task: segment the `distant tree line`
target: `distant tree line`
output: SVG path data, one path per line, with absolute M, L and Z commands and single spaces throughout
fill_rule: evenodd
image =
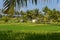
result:
M 43 8 L 42 12 L 40 11 L 38 10 L 40 9 L 27 10 L 26 12 L 22 11 L 18 12 L 18 11 L 15 12 L 13 16 L 12 16 L 8 14 L 5 16 L 3 16 L 3 17 L 5 21 L 6 22 L 8 22 L 11 18 L 14 19 L 12 18 L 17 18 L 17 22 L 32 22 L 34 19 L 36 24 L 37 23 L 45 24 L 48 23 L 46 24 L 55 23 L 59 23 L 60 21 L 60 11 L 56 10 L 55 8 L 51 10 L 51 8 L 50 10 L 47 6 Z
M 51 9 L 53 10 L 49 9 L 46 5 L 46 7 L 44 7 L 42 11 L 44 12 L 39 11 L 39 9 L 29 10 L 25 12 L 24 11 L 18 12 L 17 12 L 19 16 L 20 13 L 21 17 L 20 15 L 21 19 L 22 19 L 26 22 L 29 21 L 33 21 L 31 20 L 36 19 L 36 22 L 39 23 L 46 23 L 50 24 L 51 23 L 55 23 L 60 22 L 60 11 L 59 11 L 55 9 Z

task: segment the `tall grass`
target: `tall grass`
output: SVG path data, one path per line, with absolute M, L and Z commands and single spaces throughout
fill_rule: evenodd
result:
M 20 32 L 8 31 L 0 31 L 0 40 L 60 40 L 60 33 L 48 33 L 44 34 L 43 32 L 43 34 L 39 33 L 35 33 L 29 32 L 30 33 Z

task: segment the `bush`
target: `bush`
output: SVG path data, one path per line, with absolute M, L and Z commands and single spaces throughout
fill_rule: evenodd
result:
M 7 16 L 3 16 L 3 18 L 2 19 L 6 22 L 8 22 L 10 18 Z

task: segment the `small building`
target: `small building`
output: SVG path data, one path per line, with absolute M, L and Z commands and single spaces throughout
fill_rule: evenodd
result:
M 32 19 L 32 23 L 36 23 L 37 19 Z

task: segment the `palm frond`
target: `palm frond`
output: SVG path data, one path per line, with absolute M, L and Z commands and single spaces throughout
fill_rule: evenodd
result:
M 27 1 L 31 1 L 29 0 L 3 0 L 4 2 L 4 7 L 3 5 L 4 9 L 3 10 L 8 11 L 9 8 L 13 5 L 15 5 L 15 7 L 17 2 L 19 8 L 25 6 L 27 6 Z M 32 2 L 32 4 L 36 4 L 37 6 L 38 0 L 31 0 Z M 41 0 L 43 3 L 43 1 L 48 3 L 50 1 L 48 0 Z M 56 1 L 58 2 L 59 0 Z M 6 9 L 7 10 L 5 10 L 5 9 Z

